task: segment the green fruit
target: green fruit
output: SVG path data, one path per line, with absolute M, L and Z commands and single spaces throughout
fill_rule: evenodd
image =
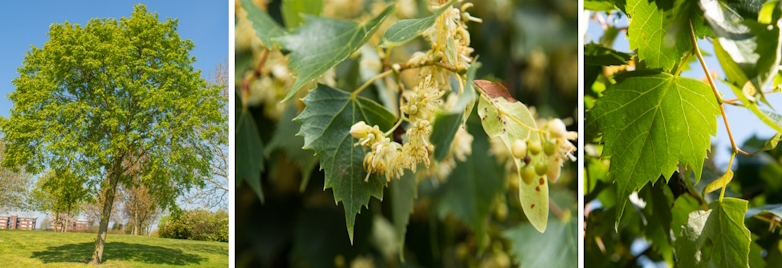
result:
M 529 151 L 532 155 L 536 155 L 540 153 L 542 149 L 539 141 L 531 141 L 529 142 L 528 143 L 528 147 Z
M 545 161 L 541 161 L 537 163 L 536 163 L 534 168 L 537 175 L 542 176 L 546 174 L 548 170 L 548 166 L 546 162 L 545 164 Z
M 526 155 L 527 145 L 525 141 L 519 140 L 515 140 L 512 145 L 511 147 L 513 156 L 515 158 L 521 159 L 522 158 Z
M 548 156 L 552 156 L 556 151 L 556 144 L 550 141 L 546 141 L 544 145 L 544 153 Z
M 525 184 L 529 184 L 533 182 L 534 178 L 536 177 L 535 172 L 535 168 L 531 165 L 526 165 L 522 170 L 521 177 L 523 181 Z

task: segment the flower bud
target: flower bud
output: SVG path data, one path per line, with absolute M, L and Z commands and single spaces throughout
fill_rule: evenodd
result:
M 351 136 L 355 138 L 361 139 L 366 137 L 368 132 L 369 126 L 368 127 L 364 121 L 360 121 L 355 124 L 351 127 L 350 132 Z
M 565 124 L 559 119 L 555 119 L 549 122 L 548 123 L 548 128 L 551 135 L 556 138 L 562 138 L 566 136 L 567 132 L 567 130 Z
M 467 71 L 467 67 L 463 64 L 458 64 L 458 66 L 456 68 L 456 72 L 461 75 L 465 74 Z
M 435 62 L 439 62 L 441 61 L 443 57 L 443 52 L 441 51 L 439 51 L 434 54 L 434 56 L 433 61 Z
M 548 159 L 550 160 L 549 161 L 547 173 L 548 179 L 553 183 L 555 183 L 558 179 L 560 175 L 562 162 L 562 159 L 561 159 L 557 157 L 552 157 Z

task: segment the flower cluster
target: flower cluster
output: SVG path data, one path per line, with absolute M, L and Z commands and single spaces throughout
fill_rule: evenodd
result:
M 431 122 L 436 112 L 446 108 L 442 99 L 451 90 L 450 81 L 452 74 L 463 74 L 472 61 L 469 35 L 465 21 L 481 22 L 464 11 L 473 5 L 467 2 L 460 8 L 448 7 L 423 34 L 425 38 L 431 45 L 431 49 L 425 52 L 415 52 L 406 64 L 410 68 L 420 68 L 416 80 L 417 86 L 410 90 L 405 90 L 400 101 L 400 119 L 408 123 L 405 135 L 407 140 L 403 145 L 390 140 L 375 126 L 369 126 L 364 122 L 357 123 L 351 129 L 351 136 L 360 139 L 356 146 L 370 147 L 371 151 L 365 157 L 365 170 L 369 173 L 377 173 L 385 176 L 387 180 L 401 177 L 405 168 L 415 172 L 420 165 L 426 166 L 430 174 L 442 179 L 448 176 L 456 164 L 455 159 L 464 161 L 471 151 L 472 136 L 461 126 L 452 143 L 447 157 L 432 169 L 432 153 L 435 149 L 429 140 L 432 130 Z M 449 57 L 444 56 L 447 50 L 456 54 Z M 450 94 L 451 99 L 455 99 L 456 94 Z M 446 64 L 452 68 L 442 67 Z M 396 65 L 394 69 L 398 69 L 400 65 Z M 448 47 L 449 42 L 453 47 Z M 434 10 L 440 7 L 434 6 Z

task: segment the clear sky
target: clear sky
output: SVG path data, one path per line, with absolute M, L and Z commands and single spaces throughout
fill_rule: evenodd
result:
M 66 21 L 84 25 L 92 18 L 111 18 L 129 17 L 134 10 L 133 6 L 139 3 L 146 5 L 148 12 L 157 12 L 162 21 L 169 17 L 179 19 L 177 32 L 182 38 L 193 40 L 195 47 L 190 54 L 196 58 L 195 68 L 202 70 L 202 75 L 206 76 L 216 64 L 228 57 L 229 38 L 228 3 L 214 0 L 162 1 L 123 0 L 101 1 L 40 1 L 6 1 L 0 4 L 0 52 L 0 116 L 8 117 L 13 103 L 6 97 L 15 89 L 11 82 L 17 75 L 17 68 L 21 66 L 25 53 L 30 50 L 30 46 L 42 47 L 48 40 L 47 32 L 51 23 L 62 23 Z
M 0 4 L 0 116 L 9 117 L 13 104 L 7 97 L 15 88 L 10 82 L 17 76 L 17 68 L 21 66 L 25 54 L 32 46 L 41 47 L 48 41 L 47 31 L 52 23 L 62 23 L 66 21 L 84 25 L 92 18 L 111 18 L 129 17 L 138 3 L 145 4 L 148 12 L 157 12 L 163 21 L 168 17 L 179 19 L 177 31 L 181 38 L 193 40 L 195 47 L 190 53 L 198 59 L 193 67 L 202 70 L 202 75 L 206 76 L 220 62 L 227 58 L 229 53 L 229 28 L 228 12 L 229 2 L 216 0 L 162 1 L 121 0 L 103 1 L 40 1 L 7 1 Z M 20 212 L 19 215 L 32 214 L 38 217 L 39 228 L 44 215 L 40 213 Z
M 772 137 L 776 132 L 764 123 L 750 111 L 744 108 L 729 105 L 725 105 L 725 109 L 734 139 L 739 147 L 746 140 L 755 135 L 764 138 Z M 716 144 L 717 148 L 717 153 L 715 161 L 718 165 L 726 166 L 729 161 L 731 145 L 724 124 L 723 120 L 720 116 L 717 120 L 718 124 L 716 139 L 712 137 L 712 144 Z M 718 77 L 725 77 L 724 71 L 720 68 L 720 64 L 713 51 L 713 45 L 708 41 L 702 39 L 699 43 L 700 49 L 709 55 L 704 55 L 704 59 L 710 72 L 717 72 Z M 600 25 L 592 20 L 589 20 L 587 33 L 584 43 L 597 42 L 603 31 Z M 690 70 L 682 71 L 681 75 L 697 79 L 701 79 L 705 77 L 703 70 L 699 63 L 696 61 L 690 65 Z M 617 37 L 614 43 L 614 50 L 625 52 L 630 52 L 628 40 L 625 34 L 620 33 Z M 782 111 L 782 93 L 766 95 L 768 101 L 773 105 L 777 112 Z M 726 85 L 718 81 L 714 81 L 717 87 L 723 95 L 725 99 L 732 99 L 736 97 L 732 90 Z M 625 17 L 616 23 L 617 26 L 627 26 L 628 23 Z

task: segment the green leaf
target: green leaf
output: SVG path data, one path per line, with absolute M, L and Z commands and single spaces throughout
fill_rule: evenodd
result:
M 361 46 L 368 41 L 388 15 L 392 13 L 395 5 L 391 5 L 378 15 L 370 20 L 360 23 L 342 20 L 305 15 L 303 17 L 306 23 L 298 28 L 291 34 L 273 39 L 286 50 L 291 51 L 289 55 L 289 68 L 293 70 L 296 79 L 292 87 L 283 100 L 287 101 L 300 89 L 307 83 L 314 80 L 346 59 Z
M 473 230 L 478 237 L 480 247 L 484 247 L 483 238 L 486 234 L 488 219 L 493 201 L 497 195 L 503 192 L 504 188 L 505 178 L 501 168 L 494 157 L 488 154 L 490 146 L 488 138 L 475 120 L 469 120 L 467 126 L 467 130 L 474 138 L 472 146 L 472 155 L 468 156 L 465 162 L 461 162 L 456 166 L 447 180 L 439 189 L 440 196 L 439 205 L 437 210 L 440 217 L 444 217 L 450 213 L 462 220 Z
M 680 195 L 675 201 L 671 210 L 672 219 L 671 224 L 671 229 L 673 233 L 677 235 L 680 234 L 683 227 L 687 222 L 689 217 L 689 214 L 699 209 L 700 207 L 697 199 L 690 195 Z
M 585 46 L 584 51 L 584 64 L 588 65 L 601 66 L 626 65 L 628 61 L 632 59 L 632 55 L 627 53 L 619 52 L 609 48 L 594 43 L 590 43 Z
M 323 12 L 323 0 L 283 0 L 281 4 L 281 10 L 285 24 L 288 29 L 293 29 L 297 27 L 304 22 L 300 14 L 319 15 Z
M 434 146 L 434 159 L 437 161 L 442 161 L 449 154 L 452 142 L 458 130 L 462 125 L 463 112 L 453 114 L 449 114 L 437 113 L 433 125 L 433 130 L 430 137 L 430 140 Z
M 704 196 L 709 193 L 722 188 L 728 184 L 732 179 L 734 174 L 732 170 L 729 170 L 719 178 L 715 180 L 710 183 L 704 188 L 702 192 L 702 196 Z
M 414 202 L 417 197 L 417 179 L 415 174 L 411 172 L 407 172 L 398 180 L 392 180 L 389 184 L 389 192 L 391 196 L 391 200 L 392 220 L 399 248 L 400 259 L 404 262 L 404 245 L 407 226 L 411 214 L 413 210 Z
M 692 48 L 689 29 L 684 27 L 680 24 L 673 24 L 671 19 L 666 17 L 665 12 L 657 7 L 655 2 L 647 0 L 627 0 L 627 4 L 626 8 L 628 16 L 632 18 L 628 31 L 630 49 L 638 50 L 639 59 L 644 61 L 647 67 L 652 69 L 657 68 L 661 68 L 667 71 L 671 69 L 678 64 L 685 53 L 689 52 Z
M 344 206 L 347 228 L 351 241 L 353 241 L 353 228 L 356 216 L 361 210 L 361 206 L 367 206 L 371 195 L 382 200 L 383 190 L 385 180 L 372 175 L 366 182 L 367 174 L 363 167 L 365 152 L 363 148 L 354 146 L 355 141 L 349 133 L 351 126 L 359 121 L 363 121 L 370 126 L 378 125 L 381 130 L 389 130 L 396 120 L 393 114 L 378 104 L 362 97 L 353 97 L 349 93 L 323 85 L 319 85 L 316 89 L 312 90 L 303 100 L 306 106 L 304 110 L 295 120 L 303 124 L 298 134 L 304 136 L 304 149 L 312 149 L 320 156 L 321 167 L 325 172 L 324 190 L 332 187 L 335 202 L 342 202 Z
M 284 36 L 289 33 L 278 24 L 265 12 L 261 10 L 250 0 L 240 0 L 241 5 L 247 12 L 247 19 L 251 22 L 256 34 L 268 49 L 272 48 L 275 44 L 273 39 Z
M 300 187 L 300 192 L 305 190 L 314 167 L 317 163 L 317 158 L 312 151 L 303 149 L 304 143 L 304 138 L 296 135 L 302 126 L 293 120 L 297 114 L 297 109 L 291 105 L 283 114 L 279 122 L 271 139 L 265 147 L 266 157 L 268 157 L 276 150 L 281 150 L 285 152 L 286 157 L 298 165 L 301 171 L 302 179 Z
M 591 110 L 586 127 L 595 123 L 602 134 L 605 145 L 602 156 L 611 158 L 610 172 L 617 182 L 619 202 L 617 212 L 617 221 L 621 218 L 628 196 L 648 182 L 654 183 L 662 175 L 669 179 L 680 163 L 695 170 L 696 180 L 699 180 L 704 160 L 710 147 L 710 135 L 715 137 L 717 125 L 716 120 L 719 113 L 717 102 L 709 86 L 700 81 L 688 78 L 676 77 L 667 73 L 645 72 L 636 71 L 617 78 L 618 82 L 604 91 L 604 96 L 598 100 L 596 106 Z
M 464 91 L 459 96 L 455 105 L 446 113 L 438 113 L 435 118 L 433 125 L 433 130 L 430 139 L 435 148 L 434 155 L 435 160 L 442 161 L 448 154 L 450 150 L 451 144 L 459 127 L 467 120 L 473 107 L 475 100 L 475 92 L 472 86 L 475 73 L 480 66 L 477 55 L 467 73 Z M 451 94 L 458 93 L 458 91 L 452 91 Z
M 721 201 L 716 201 L 711 203 L 708 211 L 697 210 L 689 214 L 688 222 L 683 228 L 680 236 L 675 243 L 680 267 L 748 267 L 750 247 L 750 232 L 744 225 L 744 214 L 747 209 L 747 201 L 733 198 L 726 198 Z
M 242 146 L 236 146 L 236 167 L 237 185 L 246 180 L 248 184 L 255 192 L 263 203 L 264 199 L 260 181 L 260 174 L 263 170 L 264 166 L 264 148 L 254 119 L 250 112 L 243 107 L 240 100 L 235 107 L 236 121 L 236 143 Z
M 380 46 L 387 47 L 392 47 L 399 46 L 412 40 L 422 34 L 422 32 L 431 27 L 437 18 L 444 11 L 452 6 L 457 0 L 453 0 L 433 11 L 433 14 L 427 17 L 414 19 L 407 19 L 401 20 L 391 25 L 386 31 L 381 39 Z
M 519 227 L 509 230 L 504 233 L 505 238 L 511 241 L 512 248 L 511 252 L 516 258 L 520 264 L 520 267 L 578 267 L 578 253 L 577 242 L 579 238 L 578 233 L 578 221 L 574 215 L 564 221 L 552 216 L 548 224 L 548 229 L 543 233 L 538 232 L 537 229 L 529 224 L 524 224 Z
M 757 102 L 749 100 L 749 97 L 745 94 L 743 90 L 732 83 L 727 83 L 730 87 L 736 96 L 741 100 L 742 104 L 756 115 L 759 119 L 778 132 L 782 132 L 782 115 L 777 114 L 766 110 L 761 110 L 758 105 Z M 754 87 L 751 82 L 745 82 L 745 87 Z
M 540 142 L 540 136 L 533 132 L 537 127 L 535 119 L 524 104 L 513 99 L 509 100 L 502 96 L 496 97 L 490 101 L 483 95 L 479 100 L 478 111 L 484 129 L 489 136 L 493 138 L 500 137 L 509 150 L 515 140 L 527 140 L 531 142 Z M 524 213 L 535 228 L 540 232 L 545 232 L 547 223 L 549 208 L 549 192 L 548 181 L 545 175 L 538 178 L 529 183 L 525 183 L 521 178 L 522 163 L 520 159 L 514 159 L 519 175 L 519 196 Z M 543 160 L 543 154 L 532 155 L 531 163 L 536 163 Z M 479 88 L 486 92 L 491 92 L 490 85 L 478 83 Z M 504 94 L 508 91 L 503 88 Z M 493 84 L 501 87 L 499 84 Z

